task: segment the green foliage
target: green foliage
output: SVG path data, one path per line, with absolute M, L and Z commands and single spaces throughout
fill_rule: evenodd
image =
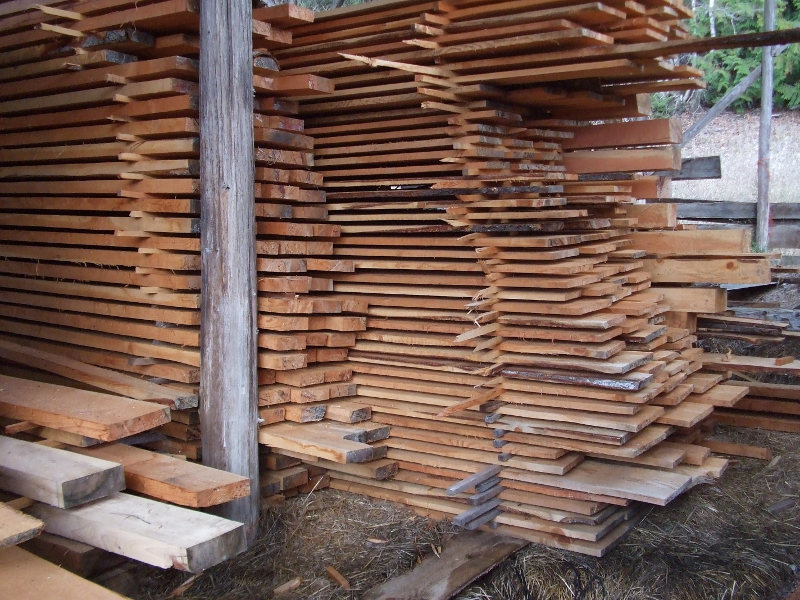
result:
M 703 96 L 703 104 L 712 105 L 761 63 L 762 49 L 742 48 L 740 49 L 717 50 L 696 58 L 693 64 L 703 70 L 708 87 Z M 756 2 L 749 0 L 716 0 L 713 12 L 714 23 L 717 35 L 730 35 L 763 30 L 763 0 Z M 776 107 L 795 109 L 800 107 L 800 46 L 794 43 L 775 59 L 774 77 L 775 81 L 774 103 Z M 778 29 L 796 27 L 800 17 L 800 0 L 777 0 L 777 15 L 776 24 Z M 712 32 L 708 0 L 701 0 L 696 7 L 696 15 L 691 25 L 693 35 L 707 37 Z M 760 83 L 756 82 L 731 107 L 741 110 L 758 106 L 760 98 Z
M 651 99 L 653 116 L 657 118 L 667 118 L 679 114 L 685 110 L 685 103 L 681 94 L 676 92 L 658 92 L 653 94 Z
M 347 6 L 355 4 L 359 4 L 364 0 L 345 0 L 340 3 L 335 0 L 294 0 L 295 3 L 306 8 L 309 8 L 316 11 L 322 11 L 332 9 L 341 6 Z

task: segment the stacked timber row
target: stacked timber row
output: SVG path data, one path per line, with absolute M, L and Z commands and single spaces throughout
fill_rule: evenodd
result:
M 523 538 L 601 555 L 635 523 L 638 502 L 664 504 L 725 465 L 702 447 L 664 439 L 677 433 L 689 435 L 712 410 L 699 396 L 719 393 L 721 377 L 697 373 L 703 363 L 687 323 L 670 314 L 671 292 L 651 287 L 651 282 L 713 282 L 698 272 L 664 280 L 652 248 L 641 250 L 630 239 L 634 231 L 655 226 L 649 209 L 632 202 L 662 195 L 656 180 L 637 173 L 678 170 L 677 137 L 670 122 L 648 120 L 647 92 L 700 86 L 696 71 L 664 61 L 673 52 L 697 51 L 680 20 L 690 13 L 676 0 L 591 2 L 512 0 L 488 4 L 480 0 L 382 0 L 323 14 L 316 20 L 295 5 L 254 10 L 254 102 L 261 440 L 270 450 L 261 487 L 271 502 L 302 489 L 332 486 L 401 502 L 472 528 L 491 522 Z M 198 380 L 199 267 L 197 150 L 197 13 L 190 1 L 83 0 L 21 12 L 18 2 L 0 4 L 0 195 L 2 199 L 0 317 L 7 333 L 28 346 L 160 380 L 191 396 Z M 190 449 L 197 434 L 196 412 L 160 427 Z
M 677 430 L 695 428 L 712 410 L 689 395 L 709 393 L 722 379 L 696 375 L 703 362 L 688 328 L 669 322 L 665 293 L 651 287 L 650 265 L 629 237 L 637 227 L 648 229 L 646 213 L 635 200 L 663 196 L 656 178 L 636 175 L 643 171 L 675 171 L 681 167 L 674 123 L 640 119 L 650 114 L 646 92 L 701 87 L 696 71 L 664 61 L 671 51 L 662 43 L 687 37 L 681 19 L 690 14 L 679 2 L 606 3 L 457 1 L 445 3 L 396 0 L 346 8 L 319 15 L 314 23 L 295 28 L 293 47 L 274 53 L 287 74 L 317 73 L 332 79 L 336 90 L 328 97 L 301 101 L 300 112 L 315 143 L 315 169 L 324 175 L 330 221 L 342 227 L 333 249 L 337 258 L 352 260 L 356 270 L 334 275 L 334 291 L 367 302 L 367 327 L 348 356 L 361 403 L 372 408 L 372 420 L 392 426 L 386 456 L 399 464 L 397 475 L 387 481 L 331 466 L 331 486 L 396 501 L 474 528 L 490 522 L 527 539 L 595 554 L 603 554 L 635 521 L 637 502 L 665 504 L 705 476 L 719 476 L 726 461 L 709 457 L 708 448 L 664 440 Z
M 198 155 L 201 134 L 198 127 L 197 8 L 192 2 L 97 2 L 68 2 L 56 9 L 11 5 L 0 16 L 0 164 L 0 256 L 0 319 L 5 334 L 35 349 L 68 355 L 86 363 L 124 371 L 177 387 L 197 405 L 196 388 L 199 380 L 200 266 Z M 284 406 L 309 402 L 315 418 L 325 414 L 324 402 L 354 394 L 350 370 L 342 365 L 356 332 L 364 329 L 363 302 L 324 297 L 332 288 L 331 272 L 352 270 L 352 263 L 331 257 L 339 226 L 328 224 L 320 173 L 313 172 L 313 139 L 304 133 L 295 97 L 330 93 L 331 82 L 315 75 L 282 76 L 270 51 L 292 44 L 291 27 L 313 20 L 313 13 L 295 6 L 257 8 L 254 14 L 254 112 L 259 318 L 259 395 L 264 423 L 307 418 Z M 190 402 L 159 430 L 169 438 L 153 444 L 160 449 L 199 458 L 199 420 Z
M 0 374 L 3 393 L 0 403 L 0 494 L 4 528 L 0 548 L 38 534 L 44 526 L 48 539 L 31 541 L 26 547 L 37 554 L 56 557 L 59 563 L 75 552 L 75 542 L 91 545 L 98 560 L 108 551 L 164 568 L 201 571 L 240 552 L 245 542 L 241 523 L 190 509 L 215 506 L 247 496 L 251 490 L 248 478 L 128 445 L 131 436 L 141 437 L 170 421 L 170 408 L 163 403 L 175 405 L 182 399 L 173 389 L 107 369 L 91 366 L 70 358 L 4 340 L 0 345 L 3 356 L 21 364 L 32 364 L 51 373 L 36 375 L 36 380 Z M 7 555 L 3 549 L 3 557 L 24 560 L 35 573 L 43 567 L 23 550 Z M 5 560 L 0 566 L 3 583 L 14 574 Z M 74 387 L 78 384 L 104 390 L 100 392 Z M 37 520 L 16 511 L 23 509 L 40 520 L 35 528 Z M 59 384 L 37 380 L 50 377 Z M 137 495 L 118 493 L 126 489 Z

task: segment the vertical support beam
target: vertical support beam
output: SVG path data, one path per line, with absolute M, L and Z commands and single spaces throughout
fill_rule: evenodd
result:
M 202 281 L 201 356 L 202 365 L 200 386 L 202 449 L 203 463 L 251 478 L 251 496 L 225 505 L 221 509 L 223 516 L 245 523 L 248 545 L 254 540 L 258 519 L 258 476 L 256 346 L 256 300 L 252 41 L 252 0 L 216 0 L 200 2 L 200 128 L 201 240 Z
M 769 247 L 770 205 L 769 192 L 769 167 L 771 126 L 773 99 L 773 55 L 771 46 L 762 48 L 762 68 L 761 105 L 759 139 L 759 152 L 757 188 L 758 192 L 756 208 L 757 212 L 755 238 L 756 246 L 759 251 L 767 251 Z M 764 31 L 771 31 L 775 30 L 776 10 L 775 0 L 765 0 L 764 7 Z

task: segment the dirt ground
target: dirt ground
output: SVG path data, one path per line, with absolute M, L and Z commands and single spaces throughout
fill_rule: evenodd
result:
M 714 120 L 693 140 L 682 149 L 683 158 L 721 155 L 722 179 L 673 182 L 673 196 L 677 198 L 728 201 L 754 202 L 756 198 L 759 124 L 759 112 L 750 112 L 739 114 L 727 112 Z M 772 122 L 770 169 L 770 194 L 772 202 L 800 202 L 800 191 L 794 182 L 798 154 L 800 150 L 800 110 L 775 113 Z M 705 113 L 684 114 L 681 118 L 683 130 Z

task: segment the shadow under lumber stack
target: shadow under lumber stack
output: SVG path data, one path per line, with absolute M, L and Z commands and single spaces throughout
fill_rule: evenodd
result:
M 331 466 L 331 486 L 405 503 L 426 514 L 447 515 L 468 528 L 490 523 L 530 540 L 593 554 L 605 553 L 635 522 L 637 503 L 665 504 L 696 483 L 722 474 L 726 461 L 710 457 L 708 448 L 664 440 L 676 431 L 690 430 L 711 413 L 711 406 L 690 399 L 696 381 L 705 394 L 719 382 L 694 377 L 703 362 L 687 327 L 668 327 L 666 295 L 650 287 L 652 267 L 629 237 L 636 228 L 648 230 L 648 214 L 634 201 L 660 194 L 657 178 L 637 175 L 644 171 L 677 171 L 680 167 L 676 124 L 663 120 L 616 121 L 649 116 L 648 92 L 702 87 L 695 70 L 666 62 L 662 41 L 687 38 L 682 19 L 691 14 L 681 3 L 562 3 L 453 1 L 447 5 L 399 0 L 345 8 L 318 15 L 315 22 L 295 29 L 293 47 L 274 53 L 286 74 L 316 73 L 332 79 L 336 89 L 330 96 L 300 101 L 300 112 L 315 143 L 315 169 L 324 175 L 330 221 L 342 227 L 333 249 L 338 258 L 354 261 L 354 272 L 334 274 L 334 292 L 366 301 L 367 327 L 348 356 L 361 403 L 372 408 L 374 421 L 392 425 L 386 455 L 400 466 L 392 479 L 379 480 Z

